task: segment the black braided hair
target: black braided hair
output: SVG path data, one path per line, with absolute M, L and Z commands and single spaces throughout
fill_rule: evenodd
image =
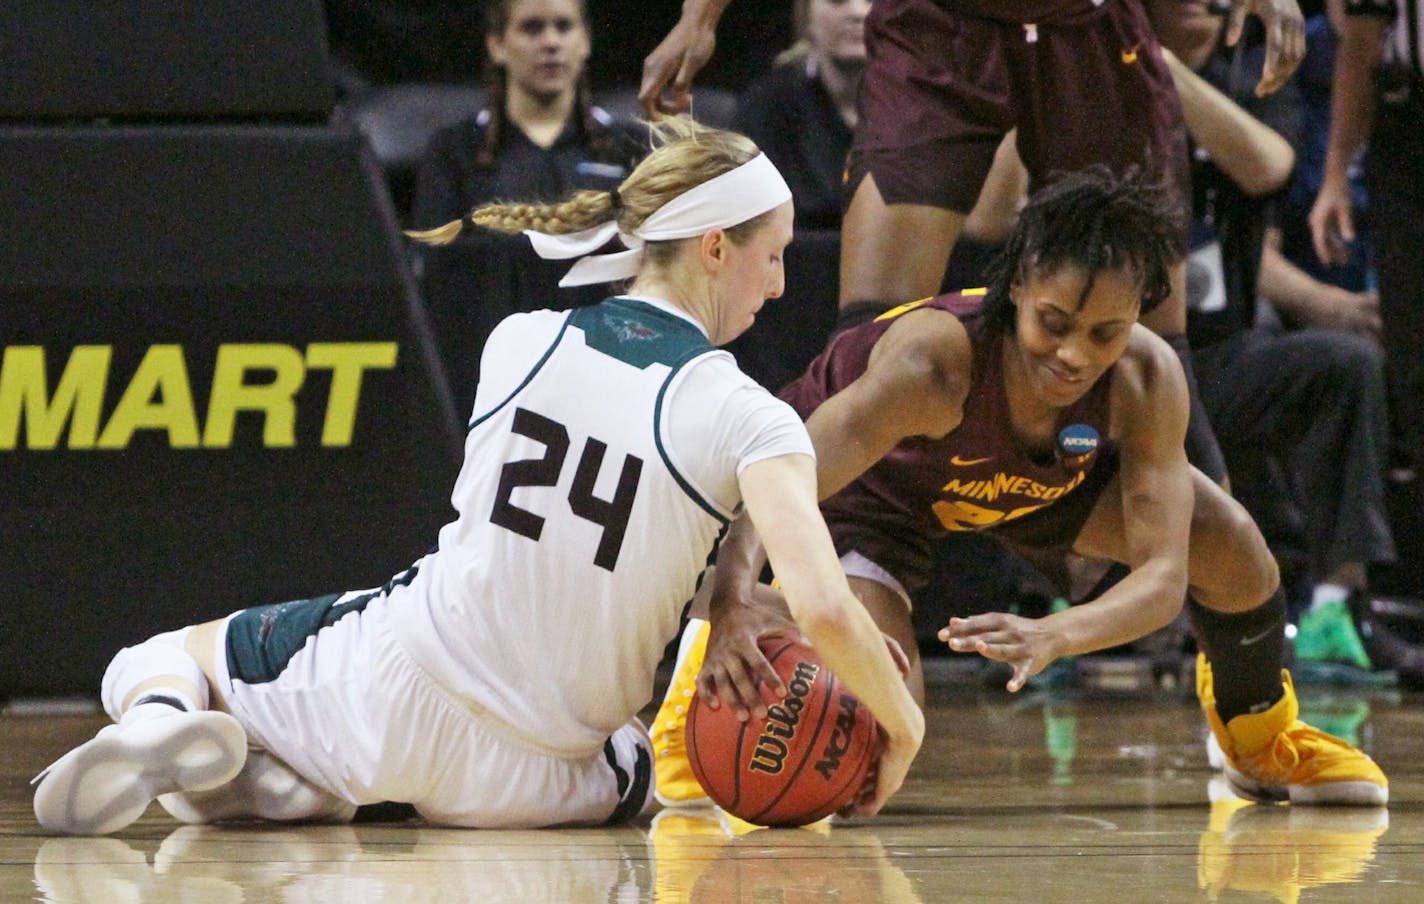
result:
M 1117 176 L 1105 166 L 1097 165 L 1059 176 L 1031 196 L 1012 229 L 1004 247 L 990 269 L 988 292 L 984 307 L 985 327 L 1004 334 L 1014 331 L 1015 311 L 1009 288 L 1035 274 L 1048 274 L 1066 266 L 1088 274 L 1079 303 L 1085 303 L 1098 273 L 1126 266 L 1136 270 L 1141 291 L 1141 314 L 1152 310 L 1170 295 L 1170 268 L 1181 259 L 1185 212 L 1177 196 L 1161 184 L 1149 183 L 1137 168 Z
M 484 131 L 483 141 L 476 155 L 476 162 L 480 167 L 488 168 L 493 166 L 502 146 L 507 123 L 507 76 L 505 68 L 489 63 L 487 76 L 489 109 L 490 115 Z

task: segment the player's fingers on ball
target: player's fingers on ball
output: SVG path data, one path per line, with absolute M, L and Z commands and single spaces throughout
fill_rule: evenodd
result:
M 746 720 L 749 716 L 722 670 L 705 670 L 698 678 L 698 692 L 707 702 L 710 709 L 719 709 L 725 706 L 740 720 Z
M 697 675 L 695 682 L 695 689 L 697 694 L 709 708 L 716 709 L 720 707 L 720 700 L 718 696 L 715 678 L 705 669 Z
M 727 669 L 727 682 L 729 686 L 729 695 L 735 696 L 739 709 L 747 710 L 760 718 L 766 714 L 766 705 L 763 701 L 760 691 L 760 683 L 756 673 L 747 669 L 744 663 L 739 662 Z
M 877 776 L 873 774 L 868 774 L 861 788 L 857 793 L 838 813 L 843 816 L 873 815 L 879 808 L 877 803 L 878 797 L 878 787 Z
M 751 670 L 757 683 L 762 691 L 760 697 L 768 703 L 774 703 L 787 695 L 788 690 L 775 668 L 765 657 L 761 655 L 751 665 Z

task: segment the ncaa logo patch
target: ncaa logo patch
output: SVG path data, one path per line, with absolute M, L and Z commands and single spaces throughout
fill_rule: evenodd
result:
M 1083 462 L 1098 450 L 1101 440 L 1097 430 L 1090 425 L 1080 423 L 1069 425 L 1063 428 L 1058 435 L 1058 448 L 1060 456 L 1066 461 L 1074 464 Z

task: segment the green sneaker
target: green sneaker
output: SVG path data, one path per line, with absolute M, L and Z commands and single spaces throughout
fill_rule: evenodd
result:
M 1295 641 L 1295 652 L 1298 659 L 1308 662 L 1341 662 L 1367 670 L 1372 668 L 1372 662 L 1366 652 L 1347 605 L 1344 601 L 1331 601 L 1310 610 L 1301 617 Z

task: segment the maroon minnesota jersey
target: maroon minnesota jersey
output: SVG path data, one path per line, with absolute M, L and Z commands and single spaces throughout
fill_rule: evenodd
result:
M 961 15 L 1021 23 L 1051 24 L 1081 21 L 1097 13 L 1103 3 L 1090 0 L 934 0 L 939 6 Z
M 825 400 L 864 374 L 873 347 L 898 316 L 915 309 L 936 308 L 956 315 L 967 329 L 973 351 L 972 379 L 960 425 L 940 440 L 914 436 L 903 440 L 874 466 L 821 506 L 842 554 L 853 547 L 887 569 L 911 589 L 927 580 L 930 540 L 949 531 L 989 531 L 1038 513 L 1082 487 L 1096 463 L 1113 456 L 1108 437 L 1111 371 L 1058 416 L 1055 432 L 1058 439 L 1052 452 L 1034 455 L 1012 431 L 1002 369 L 1002 341 L 984 336 L 980 314 L 984 289 L 927 298 L 892 310 L 873 321 L 839 333 L 800 378 L 779 393 L 805 419 Z M 857 538 L 874 537 L 869 549 Z M 1070 543 L 1076 532 L 1062 539 Z

